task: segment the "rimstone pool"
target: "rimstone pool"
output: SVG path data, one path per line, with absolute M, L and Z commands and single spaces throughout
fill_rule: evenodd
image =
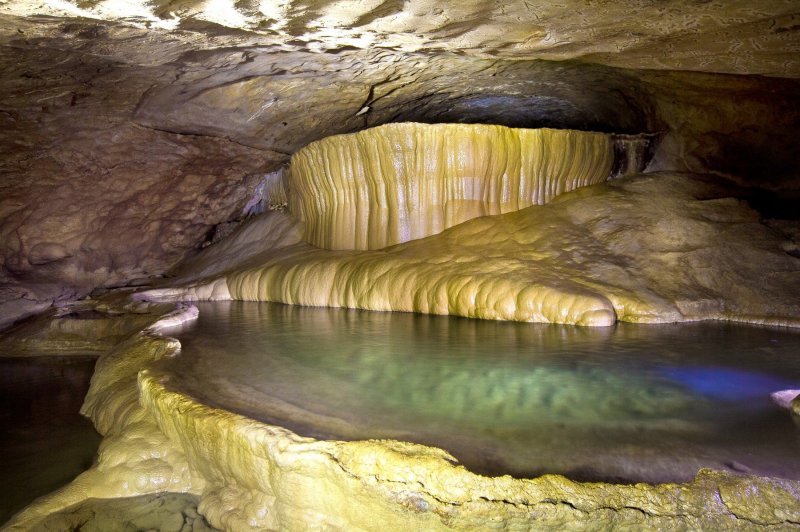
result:
M 556 472 L 575 480 L 652 483 L 689 481 L 704 468 L 800 480 L 800 433 L 788 411 L 771 402 L 770 392 L 800 386 L 800 331 L 717 322 L 643 326 L 620 323 L 613 327 L 598 328 L 488 321 L 426 315 L 287 306 L 270 303 L 220 302 L 199 304 L 199 320 L 169 331 L 183 345 L 179 355 L 156 363 L 169 375 L 166 387 L 190 395 L 200 402 L 293 430 L 302 436 L 341 440 L 396 439 L 444 448 L 469 470 L 481 474 L 527 477 Z

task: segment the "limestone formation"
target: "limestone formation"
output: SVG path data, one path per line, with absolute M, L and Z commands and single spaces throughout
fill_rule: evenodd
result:
M 525 479 L 479 477 L 458 466 L 441 450 L 397 442 L 318 442 L 219 410 L 173 391 L 156 361 L 180 347 L 149 326 L 162 307 L 89 301 L 78 310 L 75 300 L 121 287 L 161 287 L 138 298 L 240 299 L 438 313 L 483 318 L 607 325 L 617 320 L 649 322 L 719 319 L 797 326 L 800 318 L 797 140 L 800 136 L 800 36 L 797 3 L 787 0 L 563 2 L 268 0 L 257 2 L 54 0 L 8 0 L 0 8 L 0 329 L 43 310 L 52 323 L 22 322 L 0 344 L 15 353 L 35 354 L 54 346 L 103 353 L 84 410 L 105 438 L 96 463 L 68 486 L 36 502 L 8 525 L 13 530 L 93 525 L 86 518 L 116 513 L 126 502 L 92 500 L 136 497 L 147 506 L 167 491 L 200 497 L 198 511 L 216 528 L 345 529 L 607 528 L 706 529 L 791 528 L 800 522 L 798 482 L 701 471 L 689 485 L 621 486 L 575 483 L 560 477 Z M 506 174 L 517 196 L 475 186 L 454 190 L 455 208 L 389 187 L 386 215 L 373 209 L 383 198 L 368 191 L 369 211 L 314 189 L 324 176 L 342 176 L 326 163 L 371 165 L 387 158 L 366 156 L 358 131 L 401 122 L 464 127 L 578 130 L 598 146 L 575 143 L 553 183 L 595 182 L 609 176 L 649 172 L 573 190 L 540 205 L 550 194 L 527 194 L 514 181 L 523 169 Z M 486 169 L 518 165 L 484 157 L 485 168 L 457 176 L 487 179 Z M 64 318 L 69 311 L 103 314 L 94 325 Z M 347 160 L 331 147 L 340 134 L 350 134 Z M 388 183 L 391 161 L 371 182 Z M 185 526 L 170 509 L 167 526 Z M 283 171 L 295 153 L 293 178 Z M 135 313 L 115 323 L 116 312 Z M 193 312 L 172 315 L 176 323 Z
M 508 212 L 549 201 L 557 195 L 581 186 L 602 182 L 610 176 L 614 160 L 613 140 L 607 135 L 574 131 L 542 129 L 514 129 L 498 126 L 399 123 L 381 126 L 350 135 L 333 136 L 313 143 L 294 154 L 291 160 L 289 186 L 291 190 L 289 208 L 305 226 L 305 240 L 316 246 L 329 249 L 376 249 L 429 236 L 476 217 Z
M 237 257 L 217 254 L 210 261 L 227 274 L 212 281 L 150 291 L 144 297 L 187 299 L 236 299 L 310 305 L 445 314 L 477 318 L 609 326 L 617 320 L 641 323 L 671 322 L 716 319 L 794 326 L 800 325 L 800 261 L 783 250 L 786 240 L 758 222 L 758 215 L 744 203 L 724 195 L 726 190 L 687 175 L 652 174 L 626 178 L 564 194 L 548 204 L 466 222 L 435 236 L 376 251 L 325 251 L 293 240 L 282 243 L 237 266 Z M 274 226 L 287 225 L 283 232 L 296 231 L 287 215 L 274 213 Z
M 81 2 L 40 3 L 29 0 L 14 0 L 4 4 L 0 13 L 11 15 L 39 15 L 128 21 L 162 31 L 215 25 L 229 30 L 246 30 L 264 43 L 331 53 L 347 49 L 377 47 L 409 53 L 428 50 L 454 52 L 489 58 L 566 60 L 578 59 L 626 68 L 721 72 L 797 77 L 800 67 L 796 54 L 797 7 L 792 1 L 762 0 L 756 5 L 746 0 L 713 1 L 673 0 L 665 2 L 566 0 L 557 4 L 510 0 L 496 5 L 477 0 L 437 2 L 429 0 L 351 2 L 347 0 L 295 0 L 253 3 L 216 4 L 195 0 L 114 3 L 92 0 Z
M 212 532 L 219 529 L 211 527 L 197 511 L 198 498 L 187 494 L 162 493 L 127 498 L 105 499 L 90 499 L 49 515 L 37 525 L 38 529 L 44 531 L 62 532 L 66 530 L 100 531 L 121 530 L 157 530 L 161 532 Z
M 772 400 L 778 405 L 791 411 L 796 414 L 798 409 L 797 407 L 800 403 L 800 390 L 796 389 L 788 389 L 786 390 L 781 390 L 774 392 L 770 395 Z

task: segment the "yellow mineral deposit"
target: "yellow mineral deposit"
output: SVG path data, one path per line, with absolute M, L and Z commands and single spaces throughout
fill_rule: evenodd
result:
M 160 296 L 196 299 L 232 299 L 464 316 L 473 318 L 604 326 L 619 320 L 641 323 L 675 322 L 714 319 L 797 326 L 800 304 L 792 294 L 799 281 L 793 273 L 792 258 L 781 250 L 782 239 L 758 222 L 757 213 L 733 198 L 699 201 L 695 198 L 716 194 L 708 185 L 687 175 L 661 173 L 622 179 L 566 193 L 550 203 L 500 215 L 474 219 L 433 236 L 374 251 L 328 251 L 288 239 L 285 246 L 265 253 L 258 264 L 250 262 L 229 269 L 225 278 L 227 293 L 218 279 L 210 283 L 155 293 Z M 275 213 L 274 228 L 295 225 L 291 218 Z M 751 241 L 763 243 L 757 248 L 747 243 Z
M 545 129 L 517 129 L 494 125 L 393 123 L 346 135 L 337 135 L 314 142 L 299 151 L 291 158 L 289 209 L 305 224 L 305 240 L 316 246 L 329 249 L 376 249 L 436 234 L 445 229 L 477 217 L 514 211 L 533 205 L 540 205 L 566 191 L 607 180 L 614 162 L 613 140 L 610 135 L 580 131 Z
M 590 187 L 584 185 L 606 180 L 613 162 L 613 139 L 601 134 L 570 131 L 513 129 L 496 126 L 453 124 L 390 124 L 351 135 L 341 135 L 315 142 L 294 155 L 287 190 L 276 180 L 268 194 L 288 200 L 289 212 L 273 213 L 247 222 L 235 234 L 187 262 L 180 275 L 187 286 L 151 292 L 160 298 L 267 301 L 304 305 L 414 312 L 486 319 L 605 326 L 622 321 L 649 323 L 718 319 L 796 326 L 800 305 L 784 287 L 798 285 L 789 256 L 781 250 L 782 239 L 758 222 L 758 213 L 733 198 L 708 199 L 724 193 L 689 175 L 660 173 L 623 178 Z M 408 242 L 379 249 L 323 249 L 328 248 L 372 248 L 411 238 Z

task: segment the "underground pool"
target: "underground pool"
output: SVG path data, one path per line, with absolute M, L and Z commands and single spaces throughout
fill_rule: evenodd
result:
M 452 317 L 291 306 L 271 303 L 217 302 L 199 304 L 199 320 L 168 331 L 182 342 L 180 355 L 156 363 L 167 377 L 166 386 L 210 406 L 228 410 L 314 438 L 346 440 L 393 439 L 443 447 L 471 472 L 492 476 L 508 474 L 521 479 L 554 472 L 581 481 L 662 483 L 690 481 L 701 468 L 800 480 L 800 432 L 788 411 L 770 400 L 772 391 L 800 387 L 800 331 L 720 322 L 649 325 L 624 324 L 598 328 L 476 320 Z

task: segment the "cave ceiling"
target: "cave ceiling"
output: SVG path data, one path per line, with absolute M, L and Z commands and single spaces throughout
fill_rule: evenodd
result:
M 262 176 L 283 166 L 294 151 L 322 137 L 397 121 L 497 123 L 515 127 L 555 127 L 659 135 L 660 143 L 651 168 L 716 173 L 752 185 L 776 189 L 800 189 L 794 161 L 795 140 L 800 134 L 800 5 L 795 1 L 565 0 L 561 3 L 409 0 L 337 1 L 221 1 L 49 0 L 38 2 L 9 0 L 0 3 L 0 315 L 21 315 L 84 294 L 99 286 L 115 286 L 161 274 L 206 239 L 215 226 L 236 219 Z
M 625 0 L 612 2 L 600 0 L 565 0 L 561 2 L 512 1 L 350 0 L 173 1 L 101 0 L 31 2 L 11 0 L 0 5 L 0 13 L 16 16 L 42 15 L 56 17 L 118 21 L 144 28 L 171 30 L 185 34 L 177 39 L 206 49 L 227 45 L 277 45 L 288 51 L 339 52 L 349 49 L 372 49 L 400 53 L 427 52 L 450 52 L 487 59 L 574 59 L 624 68 L 685 70 L 723 73 L 794 77 L 800 73 L 797 31 L 800 20 L 797 3 L 791 0 L 742 1 L 686 0 Z

